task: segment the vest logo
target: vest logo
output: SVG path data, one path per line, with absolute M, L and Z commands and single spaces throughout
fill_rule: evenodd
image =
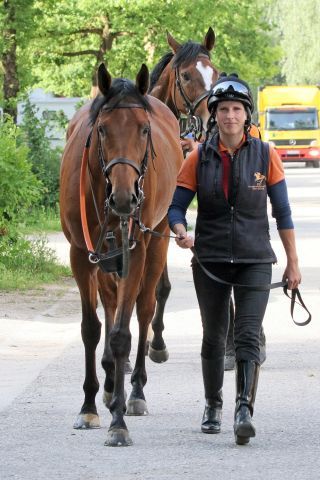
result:
M 264 190 L 266 187 L 266 176 L 262 174 L 259 172 L 255 172 L 254 174 L 255 180 L 255 184 L 253 185 L 249 185 L 248 189 L 249 188 L 253 190 Z

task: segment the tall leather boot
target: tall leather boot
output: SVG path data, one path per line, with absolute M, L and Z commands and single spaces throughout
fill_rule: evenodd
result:
M 236 361 L 236 401 L 235 414 L 234 431 L 236 443 L 239 445 L 243 445 L 249 443 L 250 438 L 255 436 L 255 428 L 252 422 L 252 418 L 253 414 L 260 366 L 255 361 Z
M 214 434 L 219 433 L 221 429 L 222 409 L 223 402 L 222 391 L 224 371 L 224 358 L 223 356 L 219 359 L 206 359 L 202 358 L 202 368 L 206 402 L 201 425 L 201 429 L 203 433 Z

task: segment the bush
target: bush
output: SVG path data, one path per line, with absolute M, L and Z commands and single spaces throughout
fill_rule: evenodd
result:
M 62 112 L 52 116 L 52 112 L 48 115 L 41 119 L 37 118 L 38 108 L 27 99 L 23 111 L 23 121 L 21 125 L 24 141 L 28 147 L 28 158 L 32 166 L 32 170 L 43 185 L 43 193 L 39 205 L 46 208 L 51 207 L 55 207 L 58 201 L 59 183 L 60 163 L 62 150 L 61 147 L 52 147 L 50 141 L 50 132 L 55 128 L 60 128 L 65 127 L 66 118 Z
M 28 148 L 22 144 L 19 138 L 19 131 L 9 116 L 4 121 L 0 123 L 0 235 L 4 233 L 7 229 L 9 221 L 14 223 L 19 216 L 24 216 L 30 206 L 31 206 L 41 198 L 42 188 L 42 183 L 36 177 L 28 160 Z
M 29 240 L 17 235 L 0 236 L 0 289 L 29 288 L 45 282 L 53 281 L 62 276 L 70 275 L 70 268 L 58 264 L 54 251 L 47 246 L 47 240 L 43 237 L 33 240 Z

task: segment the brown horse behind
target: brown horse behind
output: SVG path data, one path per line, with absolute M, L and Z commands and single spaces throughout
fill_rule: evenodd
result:
M 120 228 L 131 219 L 140 219 L 140 223 L 162 234 L 168 234 L 166 215 L 175 187 L 176 177 L 183 159 L 179 139 L 179 125 L 171 111 L 159 100 L 146 94 L 149 83 L 149 72 L 143 64 L 134 84 L 127 80 L 117 79 L 111 83 L 110 75 L 103 65 L 98 70 L 98 84 L 102 95 L 81 109 L 70 123 L 67 142 L 62 159 L 60 197 L 61 219 L 64 232 L 71 245 L 70 250 L 71 267 L 80 291 L 82 310 L 81 331 L 85 349 L 85 361 L 84 402 L 74 428 L 99 428 L 99 420 L 95 400 L 99 385 L 96 373 L 95 350 L 100 338 L 101 324 L 96 313 L 98 291 L 104 308 L 106 337 L 102 364 L 106 374 L 104 386 L 104 400 L 113 415 L 105 445 L 118 446 L 132 444 L 124 419 L 125 405 L 124 376 L 125 364 L 131 349 L 130 319 L 135 305 L 139 324 L 139 340 L 135 366 L 131 378 L 132 390 L 127 407 L 127 414 L 142 415 L 148 413 L 143 390 L 147 378 L 145 366 L 145 348 L 148 326 L 154 314 L 156 301 L 155 293 L 157 284 L 165 266 L 169 239 L 145 234 L 138 228 L 131 228 L 131 235 L 128 276 L 121 278 L 122 273 L 104 273 L 99 267 L 99 255 L 88 258 L 88 241 L 84 236 L 82 223 L 85 217 L 91 242 L 94 247 L 101 243 L 101 254 L 112 255 L 113 248 L 106 238 L 110 233 L 118 247 L 124 244 L 124 235 Z M 85 216 L 80 211 L 80 177 L 81 165 L 85 159 L 82 192 L 85 196 Z
M 209 113 L 207 107 L 207 98 L 211 87 L 218 78 L 218 71 L 211 61 L 211 53 L 215 44 L 215 35 L 213 30 L 210 26 L 201 44 L 190 40 L 181 44 L 168 32 L 167 41 L 172 51 L 165 54 L 154 68 L 151 74 L 151 80 L 149 90 L 149 94 L 159 99 L 165 103 L 179 120 L 182 115 L 187 118 L 187 125 L 184 125 L 181 134 L 188 133 L 188 131 L 198 137 L 205 133 Z M 167 360 L 169 356 L 163 337 L 164 324 L 163 320 L 165 305 L 170 293 L 171 287 L 168 274 L 166 265 L 156 290 L 157 305 L 155 315 L 152 321 L 153 336 L 149 348 L 149 356 L 153 361 L 161 363 Z

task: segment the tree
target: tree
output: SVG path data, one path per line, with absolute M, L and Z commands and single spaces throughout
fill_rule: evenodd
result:
M 28 58 L 38 81 L 38 85 L 60 94 L 76 96 L 83 96 L 88 94 L 92 85 L 95 86 L 95 72 L 100 62 L 105 61 L 113 76 L 122 76 L 133 78 L 144 61 L 151 68 L 169 48 L 166 42 L 166 30 L 170 31 L 179 41 L 183 42 L 189 39 L 201 41 L 209 26 L 214 27 L 217 37 L 217 46 L 212 60 L 220 70 L 236 71 L 250 82 L 258 85 L 263 77 L 272 77 L 278 70 L 277 60 L 279 51 L 270 43 L 270 25 L 261 17 L 263 9 L 258 9 L 254 2 L 247 0 L 191 0 L 185 3 L 178 0 L 36 0 L 35 5 L 43 14 L 40 21 L 36 20 L 34 29 L 37 33 L 29 48 Z
M 320 28 L 320 4 L 319 0 L 282 0 L 281 2 L 273 0 L 269 14 L 269 18 L 278 24 L 278 28 L 280 43 L 284 53 L 281 64 L 281 70 L 286 83 L 293 84 L 315 84 L 320 83 L 320 51 L 318 35 Z
M 3 104 L 4 112 L 10 115 L 16 120 L 17 112 L 17 100 L 26 76 L 25 71 L 20 63 L 20 72 L 19 69 L 19 49 L 22 51 L 28 41 L 31 30 L 33 10 L 33 0 L 3 0 L 0 9 L 0 22 L 2 29 L 2 36 L 0 41 L 3 78 L 2 82 Z

